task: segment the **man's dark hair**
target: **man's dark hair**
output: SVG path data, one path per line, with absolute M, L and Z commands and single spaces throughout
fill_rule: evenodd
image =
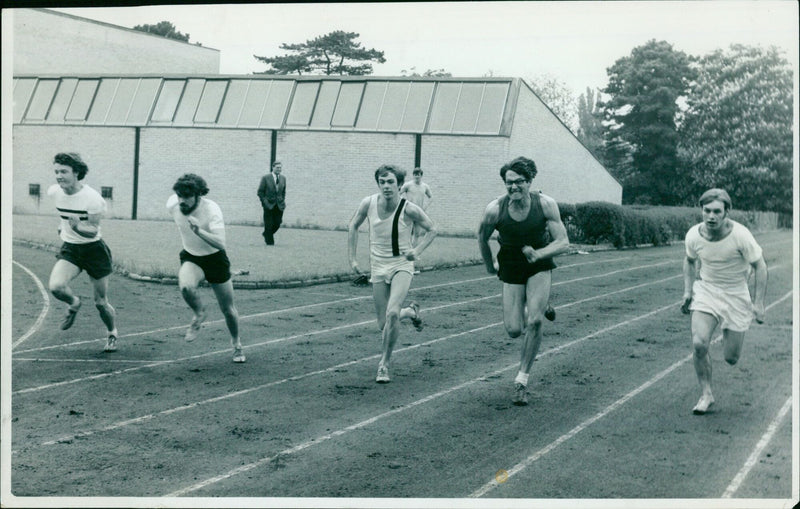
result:
M 505 176 L 508 171 L 513 171 L 526 179 L 529 182 L 535 178 L 538 172 L 535 164 L 533 160 L 523 157 L 519 157 L 502 166 L 500 170 L 500 176 L 505 183 Z
M 726 212 L 732 208 L 732 204 L 731 199 L 729 195 L 725 190 L 718 188 L 713 188 L 708 190 L 702 194 L 699 200 L 701 207 L 713 201 L 718 200 L 724 203 Z
M 415 175 L 420 174 L 418 175 L 423 175 L 423 170 L 419 167 L 415 167 L 412 173 Z
M 387 173 L 391 173 L 395 176 L 399 187 L 403 185 L 406 174 L 405 170 L 396 166 L 392 165 L 383 165 L 375 171 L 375 180 L 377 184 L 380 175 Z
M 57 153 L 54 158 L 54 163 L 63 165 L 70 166 L 76 175 L 78 180 L 82 180 L 88 172 L 88 168 L 78 153 Z
M 204 179 L 198 175 L 191 173 L 187 173 L 180 177 L 173 186 L 173 189 L 179 197 L 200 196 L 204 196 L 210 191 Z

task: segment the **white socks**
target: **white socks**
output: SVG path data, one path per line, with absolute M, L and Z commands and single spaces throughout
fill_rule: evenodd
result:
M 527 387 L 529 375 L 520 371 L 517 375 L 515 379 L 515 383 L 518 383 L 523 385 Z

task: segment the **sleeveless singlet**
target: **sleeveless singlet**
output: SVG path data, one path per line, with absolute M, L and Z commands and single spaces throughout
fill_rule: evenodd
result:
M 522 221 L 516 221 L 510 215 L 508 208 L 510 199 L 507 194 L 499 200 L 500 211 L 496 229 L 499 233 L 498 240 L 501 246 L 509 248 L 520 248 L 526 245 L 531 245 L 535 250 L 547 245 L 546 233 L 547 229 L 547 222 L 542 209 L 539 193 L 530 193 L 531 199 L 530 210 L 527 217 Z
M 389 258 L 393 257 L 392 243 L 392 230 L 394 217 L 397 209 L 384 219 L 381 219 L 378 213 L 378 194 L 374 194 L 371 198 L 367 216 L 369 221 L 370 233 L 370 253 L 372 257 L 385 258 Z M 400 253 L 411 249 L 411 230 L 412 224 L 406 223 L 405 211 L 401 209 L 398 224 L 398 244 Z

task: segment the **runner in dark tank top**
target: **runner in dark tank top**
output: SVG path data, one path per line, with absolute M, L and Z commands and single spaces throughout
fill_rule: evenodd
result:
M 510 199 L 508 195 L 502 197 L 499 201 L 500 212 L 498 221 L 495 228 L 498 232 L 498 241 L 501 247 L 497 257 L 501 270 L 500 279 L 515 284 L 524 284 L 528 277 L 544 270 L 552 270 L 557 266 L 552 258 L 546 258 L 530 264 L 522 251 L 523 246 L 530 246 L 537 250 L 547 246 L 547 220 L 543 212 L 539 193 L 529 193 L 531 199 L 529 211 L 526 217 L 520 221 L 514 219 L 508 209 Z M 524 276 L 524 280 L 519 279 Z
M 552 281 L 551 270 L 556 267 L 552 258 L 569 250 L 569 242 L 565 228 L 561 220 L 558 205 L 553 198 L 538 192 L 530 193 L 530 185 L 537 172 L 535 163 L 529 159 L 520 157 L 503 166 L 499 172 L 506 189 L 506 195 L 492 201 L 486 208 L 478 231 L 478 244 L 487 271 L 491 274 L 497 273 L 503 284 L 503 317 L 507 334 L 513 338 L 525 335 L 521 346 L 520 367 L 514 382 L 513 404 L 527 405 L 527 386 L 530 372 L 542 339 L 542 320 L 546 317 Z M 495 262 L 489 241 L 495 229 L 499 232 L 498 238 L 500 249 Z M 546 233 L 550 234 L 552 240 L 548 242 Z

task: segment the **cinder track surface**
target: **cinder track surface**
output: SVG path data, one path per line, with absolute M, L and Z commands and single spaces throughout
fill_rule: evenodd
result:
M 191 316 L 176 287 L 111 277 L 109 298 L 118 313 L 119 351 L 103 354 L 104 328 L 92 303 L 88 279 L 82 274 L 72 286 L 85 302 L 72 330 L 57 329 L 66 307 L 50 297 L 48 305 L 33 276 L 46 283 L 54 259 L 52 253 L 14 246 L 11 492 L 15 497 L 371 497 L 374 505 L 399 503 L 386 497 L 425 499 L 458 498 L 481 506 L 488 499 L 718 499 L 792 499 L 792 410 L 780 416 L 792 397 L 792 240 L 790 231 L 758 235 L 770 270 L 767 322 L 748 331 L 739 365 L 725 365 L 719 342 L 711 347 L 716 403 L 705 417 L 690 414 L 700 393 L 691 362 L 689 318 L 679 312 L 683 245 L 562 257 L 553 278 L 552 302 L 558 313 L 555 323 L 545 322 L 543 344 L 531 374 L 529 406 L 517 407 L 510 403 L 519 355 L 519 339 L 508 339 L 502 326 L 501 283 L 478 266 L 430 272 L 415 276 L 410 297 L 420 302 L 426 327 L 419 333 L 404 324 L 393 359 L 390 385 L 373 382 L 381 347 L 369 288 L 338 284 L 283 290 L 236 290 L 247 364 L 232 364 L 228 334 L 210 288 L 201 289 L 210 316 L 197 341 L 187 344 L 182 337 Z

